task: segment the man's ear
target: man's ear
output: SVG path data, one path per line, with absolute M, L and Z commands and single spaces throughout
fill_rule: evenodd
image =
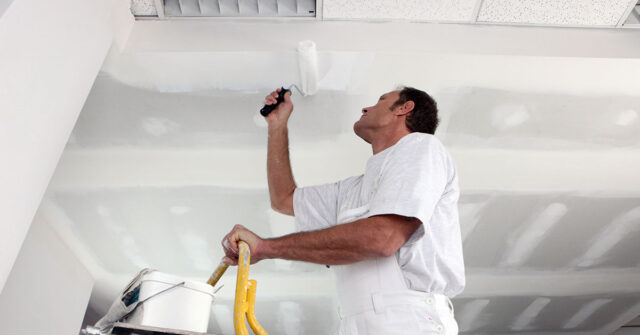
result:
M 401 115 L 407 115 L 414 109 L 415 105 L 416 104 L 412 101 L 410 100 L 406 102 L 397 110 L 396 115 L 400 116 Z

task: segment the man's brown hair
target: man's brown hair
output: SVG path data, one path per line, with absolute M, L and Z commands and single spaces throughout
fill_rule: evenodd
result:
M 431 134 L 434 134 L 439 123 L 437 105 L 435 101 L 430 95 L 425 92 L 412 87 L 401 86 L 398 100 L 390 107 L 393 109 L 409 101 L 414 101 L 414 107 L 406 119 L 406 125 L 410 132 L 419 132 Z

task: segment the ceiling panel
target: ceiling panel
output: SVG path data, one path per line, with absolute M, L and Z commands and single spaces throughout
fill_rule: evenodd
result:
M 473 14 L 478 0 L 407 0 L 403 1 L 391 0 L 323 0 L 323 19 L 360 19 L 383 20 L 388 19 L 418 21 L 439 21 L 468 22 L 473 21 Z
M 155 0 L 131 0 L 131 9 L 132 13 L 136 16 L 156 16 L 158 15 L 155 4 Z
M 484 0 L 479 13 L 478 22 L 553 25 L 586 26 L 616 26 L 629 7 L 630 3 L 636 0 L 539 0 L 535 1 L 491 0 Z

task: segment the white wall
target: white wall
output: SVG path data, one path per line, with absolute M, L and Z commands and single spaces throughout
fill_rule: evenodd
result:
M 47 334 L 78 334 L 86 307 L 88 303 L 94 281 L 91 275 L 55 231 L 42 214 L 38 213 L 34 219 L 0 297 L 0 334 L 24 335 Z
M 59 158 L 83 104 L 114 38 L 125 39 L 133 20 L 128 10 L 128 2 L 101 0 L 97 1 L 75 0 L 47 1 L 29 0 L 15 0 L 0 17 L 0 161 L 2 165 L 0 175 L 0 292 L 3 287 Z

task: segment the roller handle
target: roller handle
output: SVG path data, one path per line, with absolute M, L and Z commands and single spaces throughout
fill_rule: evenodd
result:
M 222 262 L 220 262 L 220 263 L 216 269 L 210 277 L 207 283 L 212 286 L 215 286 L 216 284 L 228 268 L 228 265 Z
M 284 101 L 284 95 L 288 92 L 292 92 L 288 89 L 283 88 L 285 87 L 281 87 L 281 91 L 278 94 L 278 96 L 276 100 L 276 103 L 271 105 L 264 105 L 264 107 L 260 110 L 260 114 L 265 117 L 271 113 L 274 109 L 276 109 L 279 104 Z

